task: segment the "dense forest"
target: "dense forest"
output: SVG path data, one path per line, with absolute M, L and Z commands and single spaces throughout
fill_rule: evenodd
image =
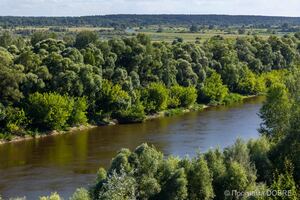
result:
M 164 25 L 181 26 L 200 25 L 235 26 L 241 26 L 266 27 L 287 25 L 294 26 L 300 26 L 300 17 L 283 17 L 261 16 L 245 16 L 223 15 L 105 15 L 103 16 L 93 16 L 71 17 L 24 17 L 4 16 L 0 16 L 0 26 L 74 26 L 87 26 L 122 27 L 122 26 L 127 27 L 155 25 Z
M 233 39 L 225 39 L 220 36 L 215 36 L 202 43 L 188 43 L 178 39 L 172 43 L 160 42 L 152 42 L 146 35 L 140 34 L 135 37 L 106 40 L 100 40 L 96 33 L 87 31 L 79 32 L 75 38 L 53 39 L 53 35 L 46 32 L 37 32 L 33 34 L 30 40 L 4 32 L 0 37 L 0 135 L 2 139 L 10 140 L 14 136 L 37 135 L 42 132 L 54 130 L 65 130 L 69 127 L 87 124 L 105 124 L 114 119 L 121 123 L 132 123 L 145 121 L 146 116 L 166 110 L 195 109 L 201 104 L 226 104 L 241 100 L 243 95 L 256 95 L 265 92 L 274 82 L 282 82 L 280 78 L 296 67 L 299 60 L 299 34 L 281 37 L 271 36 L 266 40 L 255 36 Z
M 166 157 L 154 147 L 142 144 L 133 151 L 122 149 L 113 159 L 107 172 L 104 168 L 100 168 L 92 186 L 87 189 L 78 188 L 70 200 L 132 200 L 139 199 L 172 200 L 176 199 L 181 200 L 208 200 L 212 199 L 219 200 L 298 200 L 300 196 L 300 131 L 299 122 L 300 106 L 299 101 L 300 87 L 299 80 L 300 72 L 298 68 L 282 77 L 281 82 L 273 83 L 268 89 L 266 101 L 260 111 L 260 115 L 263 121 L 260 128 L 261 137 L 255 140 L 243 141 L 239 139 L 231 146 L 224 149 L 211 149 L 205 153 L 200 153 L 194 158 L 180 158 L 172 156 Z M 50 196 L 41 197 L 41 200 L 60 200 L 59 194 L 54 193 Z

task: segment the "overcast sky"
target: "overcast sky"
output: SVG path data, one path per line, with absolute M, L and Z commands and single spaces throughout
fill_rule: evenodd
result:
M 4 16 L 8 15 L 21 16 L 74 16 L 93 15 L 116 14 L 221 14 L 244 15 L 261 15 L 284 16 L 300 16 L 300 0 L 0 0 L 0 15 Z

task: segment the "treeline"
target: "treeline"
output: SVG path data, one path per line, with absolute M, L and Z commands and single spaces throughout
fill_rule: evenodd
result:
M 146 115 L 162 111 L 167 109 L 190 108 L 197 104 L 224 104 L 240 100 L 242 95 L 255 95 L 263 92 L 274 82 L 280 82 L 279 77 L 294 66 L 299 60 L 299 35 L 279 37 L 271 36 L 267 40 L 257 37 L 230 39 L 225 39 L 219 36 L 210 38 L 204 44 L 188 43 L 176 39 L 172 44 L 164 42 L 151 42 L 148 36 L 142 34 L 129 38 L 117 38 L 106 41 L 99 40 L 98 34 L 91 32 L 81 32 L 74 38 L 67 37 L 62 40 L 55 39 L 55 35 L 44 32 L 35 32 L 29 41 L 5 32 L 0 37 L 0 88 L 0 126 L 1 138 L 10 139 L 12 135 L 23 136 L 27 134 L 35 135 L 42 131 L 67 129 L 65 128 L 87 123 L 96 124 L 108 123 L 112 119 L 117 119 L 120 123 L 140 122 L 144 120 Z
M 260 128 L 261 138 L 254 140 L 245 141 L 237 140 L 233 145 L 222 150 L 218 149 L 211 149 L 204 153 L 199 153 L 193 158 L 180 158 L 172 156 L 166 157 L 153 147 L 143 144 L 132 151 L 125 149 L 120 150 L 111 163 L 107 171 L 103 167 L 99 169 L 94 184 L 87 189 L 81 188 L 76 190 L 70 200 L 127 200 L 139 199 L 172 200 L 176 199 L 201 200 L 236 200 L 240 199 L 251 200 L 298 200 L 300 196 L 300 129 L 299 125 L 300 109 L 299 99 L 300 89 L 299 79 L 300 73 L 299 67 L 281 77 L 281 82 L 274 82 L 269 88 L 266 101 L 260 111 L 260 115 L 263 121 Z M 59 194 L 55 193 L 48 197 L 44 197 L 40 199 L 60 199 Z
M 184 26 L 189 26 L 194 24 L 199 25 L 231 26 L 241 26 L 266 27 L 287 25 L 294 26 L 300 26 L 300 17 L 284 17 L 262 16 L 242 16 L 220 15 L 105 15 L 103 16 L 93 16 L 71 17 L 25 17 L 3 16 L 0 17 L 0 26 L 6 26 L 10 27 L 15 26 L 94 26 L 117 27 L 133 27 L 138 26 L 161 25 Z

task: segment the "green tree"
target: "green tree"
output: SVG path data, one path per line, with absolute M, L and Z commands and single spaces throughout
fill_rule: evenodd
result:
M 187 175 L 188 183 L 188 199 L 202 199 L 206 200 L 213 199 L 214 195 L 212 183 L 212 176 L 210 172 L 208 167 L 207 162 L 201 154 L 197 158 L 192 161 L 192 164 L 191 168 L 186 171 Z
M 89 191 L 84 188 L 78 188 L 70 198 L 69 200 L 91 200 L 90 196 L 88 192 Z
M 68 126 L 67 122 L 70 117 L 72 113 L 72 109 L 74 104 L 74 100 L 67 96 L 62 96 L 58 94 L 54 93 L 35 93 L 30 95 L 28 101 L 27 112 L 29 116 L 32 121 L 33 126 L 40 128 L 40 129 L 59 130 L 67 126 Z
M 11 54 L 5 50 L 4 49 L 0 49 L 0 89 L 1 87 L 0 94 L 0 101 L 4 104 L 8 104 L 14 102 L 18 102 L 23 96 L 23 94 L 21 90 L 20 91 L 20 86 L 23 81 L 25 77 L 22 66 L 12 66 L 13 62 L 13 58 Z
M 33 46 L 37 44 L 37 43 L 46 39 L 53 38 L 51 39 L 56 39 L 57 37 L 57 35 L 56 34 L 52 32 L 42 31 L 36 31 L 38 32 L 34 32 L 31 36 L 31 41 L 30 41 Z
M 194 33 L 199 31 L 199 27 L 196 25 L 192 25 L 190 28 L 190 32 Z
M 212 175 L 212 183 L 213 189 L 215 196 L 216 197 L 213 199 L 222 200 L 224 199 L 224 191 L 227 190 L 226 186 L 224 183 L 226 172 L 226 165 L 225 165 L 223 152 L 219 149 L 214 149 L 216 150 L 210 150 L 206 153 L 204 155 L 208 165 L 209 170 Z
M 156 112 L 161 111 L 167 108 L 168 104 L 168 91 L 165 86 L 161 83 L 151 83 L 143 90 L 141 94 L 142 102 L 145 107 L 145 111 L 148 113 Z
M 177 85 L 170 87 L 169 96 L 169 101 L 168 103 L 170 108 L 183 107 L 189 107 L 195 103 L 197 99 L 197 90 L 193 87 L 184 87 Z
M 99 101 L 101 109 L 105 112 L 115 112 L 121 110 L 125 110 L 131 106 L 131 99 L 128 93 L 122 89 L 120 85 L 113 85 L 110 81 L 104 80 L 102 82 L 102 88 L 100 94 Z
M 117 118 L 120 123 L 137 123 L 142 122 L 145 120 L 146 116 L 144 110 L 145 109 L 141 102 L 135 102 L 131 107 L 125 110 L 120 110 L 122 111 L 117 112 Z
M 246 69 L 245 72 L 241 78 L 238 82 L 238 84 L 237 89 L 240 94 L 245 94 L 245 95 L 249 94 L 254 95 L 252 94 L 257 94 L 263 91 L 259 91 L 260 87 L 259 89 L 258 84 L 259 84 L 257 78 L 253 72 L 252 72 L 248 69 Z
M 11 44 L 12 46 L 13 40 L 13 38 L 11 34 L 9 33 L 11 32 L 5 31 L 0 35 L 0 46 L 6 48 L 8 48 Z
M 11 106 L 5 107 L 1 104 L 2 105 L 0 117 L 0 129 L 3 128 L 6 133 L 16 135 L 22 136 L 25 134 L 25 130 L 29 123 L 30 122 L 27 117 L 26 114 L 23 109 L 17 107 L 13 107 Z
M 197 84 L 198 78 L 197 74 L 193 71 L 191 64 L 187 61 L 183 59 L 179 59 L 178 61 L 177 68 L 177 81 L 180 85 L 188 87 L 189 86 L 194 86 Z
M 263 182 L 270 183 L 272 179 L 272 172 L 273 166 L 271 161 L 269 157 L 270 149 L 271 151 L 271 146 L 270 141 L 264 136 L 256 140 L 250 140 L 247 145 L 249 150 L 250 160 L 253 164 L 254 163 L 257 170 L 257 181 L 259 182 Z
M 59 195 L 58 193 L 54 192 L 53 194 L 52 192 L 50 196 L 43 196 L 38 199 L 40 200 L 62 200 L 62 199 Z
M 214 72 L 205 80 L 203 85 L 199 92 L 199 95 L 200 101 L 209 102 L 222 102 L 224 98 L 228 95 L 228 89 L 226 85 L 223 85 L 223 83 L 220 75 L 215 72 Z
M 289 122 L 291 111 L 291 103 L 289 99 L 289 95 L 287 90 L 285 86 L 281 84 L 275 84 L 277 85 L 272 85 L 269 89 L 267 94 L 267 98 L 266 102 L 263 106 L 260 111 L 260 117 L 262 118 L 263 122 L 261 126 L 260 132 L 276 140 L 279 140 L 286 132 L 289 128 Z
M 123 171 L 121 171 L 118 175 L 115 171 L 107 178 L 107 182 L 103 184 L 102 190 L 100 191 L 98 195 L 95 199 L 102 200 L 127 200 L 136 199 L 135 191 L 136 189 L 136 183 L 134 178 L 130 176 L 129 176 Z
M 271 186 L 270 188 L 272 191 L 289 192 L 285 194 L 281 194 L 279 193 L 276 195 L 271 197 L 272 199 L 277 200 L 295 200 L 299 199 L 299 193 L 300 191 L 298 187 L 297 189 L 297 185 L 294 180 L 293 173 L 293 167 L 292 167 L 290 162 L 286 160 L 285 165 L 285 172 L 282 174 L 278 174 L 278 172 L 275 173 L 274 177 L 274 181 Z
M 87 99 L 85 98 L 78 98 L 74 99 L 74 104 L 72 110 L 73 108 L 70 118 L 68 120 L 68 124 L 71 125 L 81 125 L 86 124 L 88 120 L 86 114 L 87 116 L 87 110 L 88 106 Z
M 79 33 L 78 33 L 76 37 L 74 46 L 79 49 L 85 48 L 85 47 L 91 43 L 95 43 L 97 41 L 98 37 L 98 36 L 96 32 L 88 31 L 83 31 Z

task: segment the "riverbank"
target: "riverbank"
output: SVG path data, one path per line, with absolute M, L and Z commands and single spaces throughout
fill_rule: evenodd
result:
M 29 135 L 21 136 L 11 136 L 13 137 L 9 140 L 0 139 L 0 145 L 2 144 L 9 143 L 20 142 L 26 140 L 38 139 L 41 138 L 46 137 L 63 134 L 70 133 L 77 131 L 81 131 L 97 127 L 97 126 L 89 124 L 85 125 L 83 125 L 75 127 L 71 127 L 66 130 L 59 131 L 55 130 L 52 131 L 42 132 L 33 136 Z
M 73 132 L 85 130 L 94 128 L 102 126 L 111 126 L 115 125 L 120 124 L 117 120 L 112 119 L 104 123 L 104 122 L 98 125 L 86 124 L 88 125 L 83 125 L 75 127 L 68 128 L 67 130 L 59 131 L 56 130 L 45 132 L 40 133 L 33 136 L 32 135 L 18 136 L 11 136 L 13 137 L 9 139 L 11 140 L 0 139 L 0 145 L 2 144 L 20 142 L 25 140 L 29 140 L 42 138 L 57 135 L 64 134 L 68 134 Z M 178 108 L 170 109 L 156 113 L 151 115 L 147 115 L 144 121 L 147 121 L 159 118 L 168 117 L 187 113 L 192 112 L 200 111 L 210 107 L 217 106 L 221 106 L 217 104 L 207 104 L 209 105 L 201 104 L 195 104 L 195 105 L 189 108 Z M 242 100 L 248 99 L 257 97 L 257 95 L 252 95 L 250 96 L 242 96 L 241 102 Z
M 44 132 L 39 133 L 33 136 L 32 135 L 18 136 L 13 136 L 9 139 L 11 140 L 0 139 L 0 145 L 2 144 L 20 142 L 25 140 L 29 140 L 42 138 L 57 135 L 70 133 L 94 128 L 104 126 L 113 126 L 121 123 L 114 119 L 112 119 L 105 122 L 103 122 L 98 125 L 86 124 L 88 125 L 83 125 L 75 127 L 68 128 L 67 130 L 58 131 L 56 130 Z M 150 115 L 146 116 L 144 121 L 147 121 L 155 119 L 164 117 L 168 117 L 177 115 L 191 112 L 200 111 L 211 106 L 206 105 L 196 105 L 188 109 L 187 108 L 183 108 L 171 109 L 163 111 Z M 139 122 L 142 123 L 144 122 Z

